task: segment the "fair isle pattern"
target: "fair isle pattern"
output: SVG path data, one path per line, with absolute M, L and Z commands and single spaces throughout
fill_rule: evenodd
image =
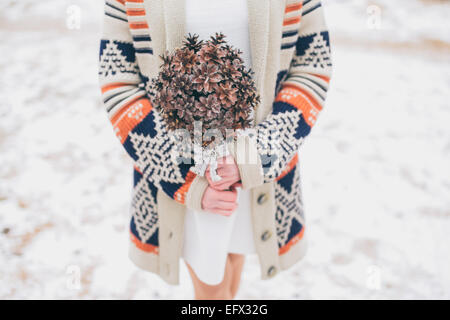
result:
M 289 236 L 292 234 L 298 234 L 303 229 L 304 223 L 304 216 L 303 205 L 300 192 L 300 176 L 298 164 L 297 164 L 281 179 L 275 184 L 275 201 L 277 209 L 276 214 L 276 225 L 278 244 L 280 249 L 284 247 L 292 237 Z
M 297 133 L 297 129 L 301 120 L 301 114 L 293 109 L 288 111 L 272 114 L 260 127 L 257 132 L 257 142 L 263 166 L 265 177 L 267 181 L 273 180 L 281 174 L 294 154 L 298 149 L 302 141 L 296 137 Z M 279 104 L 277 109 L 280 109 L 287 106 Z M 276 130 L 272 129 L 276 126 Z
M 278 94 L 273 105 L 272 113 L 261 123 L 257 127 L 257 147 L 263 167 L 264 173 L 264 180 L 267 182 L 271 181 L 280 176 L 299 149 L 305 138 L 310 132 L 322 107 L 311 97 L 297 87 L 285 84 Z
M 328 32 L 324 30 L 319 32 L 312 32 L 307 27 L 314 15 L 320 13 L 321 5 L 319 0 L 308 0 L 301 2 L 288 0 L 284 14 L 293 14 L 283 21 L 283 34 L 288 31 L 284 29 L 292 23 L 306 24 L 305 31 L 300 27 L 295 39 L 295 50 L 288 70 L 282 70 L 278 72 L 275 90 L 275 99 L 271 114 L 267 116 L 266 120 L 258 125 L 257 147 L 264 170 L 264 181 L 269 182 L 279 177 L 295 156 L 296 153 L 316 122 L 324 104 L 328 90 L 329 76 L 332 66 Z
M 116 135 L 130 156 L 135 162 L 136 171 L 143 175 L 142 183 L 136 184 L 135 188 L 141 188 L 148 183 L 163 191 L 170 197 L 183 204 L 194 176 L 189 171 L 191 164 L 175 162 L 176 145 L 170 138 L 158 112 L 151 104 L 145 87 L 149 79 L 140 71 L 138 59 L 139 55 L 153 54 L 150 35 L 148 25 L 145 19 L 146 14 L 142 0 L 125 1 L 113 0 L 105 0 L 105 27 L 110 27 L 112 31 L 106 30 L 100 44 L 99 80 L 101 85 L 103 102 Z M 135 221 L 141 231 L 134 234 L 135 238 L 144 243 L 142 230 L 154 230 L 149 220 L 141 219 Z M 123 31 L 119 39 L 115 39 L 118 29 Z M 141 213 L 137 216 L 142 217 L 147 215 Z M 126 34 L 131 35 L 123 39 Z M 145 228 L 144 223 L 149 223 Z M 143 210 L 135 208 L 133 210 Z
M 136 100 L 131 97 L 126 99 L 121 108 L 114 116 L 112 119 L 110 119 L 114 129 L 116 135 L 122 144 L 126 142 L 129 137 L 129 135 L 135 127 L 143 121 L 149 114 L 152 109 L 152 107 L 148 100 L 144 98 Z
M 175 154 L 173 151 L 176 147 L 170 138 L 171 134 L 166 134 L 167 130 L 163 122 L 163 120 L 158 113 L 155 113 L 153 121 L 155 134 L 153 135 L 134 132 L 130 133 L 130 139 L 137 158 L 136 163 L 141 172 L 146 174 L 151 182 L 157 186 L 160 186 L 160 182 L 164 181 L 175 184 L 180 183 L 185 183 L 179 168 L 180 167 L 172 165 L 178 160 L 174 158 Z
M 134 209 L 132 212 L 132 218 L 136 226 L 136 230 L 139 238 L 142 242 L 146 243 L 150 238 L 157 230 L 159 221 L 157 211 L 157 207 L 154 195 L 152 193 L 149 187 L 149 183 L 144 179 L 140 179 L 138 183 L 134 186 L 134 192 L 132 200 L 132 205 Z
M 284 81 L 284 83 L 299 87 L 314 99 L 319 105 L 324 105 L 328 88 L 329 78 L 322 74 L 327 74 L 332 67 L 331 54 L 329 43 L 329 36 L 327 31 L 305 35 L 299 35 L 296 45 L 295 54 L 290 65 L 290 70 L 302 70 L 302 72 L 292 72 Z
M 302 18 L 303 17 L 317 9 L 321 6 L 321 2 L 309 0 L 304 1 L 298 0 L 287 0 L 284 15 L 282 33 L 282 40 L 281 49 L 283 50 L 290 49 L 295 47 L 297 41 L 298 31 Z
M 125 50 L 123 47 L 132 45 L 131 44 L 123 43 L 116 41 L 104 41 L 102 44 L 100 56 L 100 67 L 99 71 L 100 75 L 106 78 L 113 78 L 118 75 L 128 74 L 132 74 L 134 75 L 138 73 L 139 69 L 135 61 L 134 57 L 128 57 L 124 54 Z
M 303 39 L 302 46 L 305 48 L 297 48 L 298 51 L 302 50 L 302 54 L 297 54 L 295 58 L 291 64 L 295 67 L 308 67 L 312 66 L 314 68 L 324 69 L 331 66 L 331 54 L 329 46 L 328 35 L 327 31 L 326 32 L 318 33 L 308 36 L 304 36 Z
M 146 13 L 143 0 L 125 0 L 127 18 L 129 25 L 136 53 L 137 54 L 148 54 L 152 55 L 153 51 L 151 41 L 150 32 L 148 24 L 146 20 Z
M 283 70 L 278 72 L 277 77 L 275 88 L 274 99 L 276 98 L 278 94 L 281 89 L 283 83 L 288 74 L 288 70 Z
M 133 174 L 133 191 L 131 207 L 130 234 L 130 239 L 134 244 L 138 248 L 144 252 L 158 254 L 159 250 L 159 237 L 158 239 L 160 224 L 157 203 L 157 187 L 150 182 L 134 167 Z
M 139 85 L 139 69 L 134 52 L 132 43 L 129 43 L 120 41 L 102 40 L 100 48 L 99 75 L 100 79 L 108 85 L 102 87 L 102 96 L 105 108 L 110 118 L 113 118 L 124 106 L 137 99 L 146 95 L 146 92 Z
M 291 106 L 295 106 L 297 110 L 301 112 L 302 118 L 307 125 L 311 128 L 315 123 L 319 114 L 322 109 L 321 105 L 316 102 L 308 93 L 298 89 L 298 88 L 291 85 L 287 85 L 285 84 L 283 88 L 280 92 L 277 98 L 277 102 L 283 102 Z
M 281 174 L 276 177 L 275 180 L 278 181 L 280 180 L 291 172 L 291 171 L 297 164 L 299 160 L 299 157 L 297 152 L 294 156 L 281 173 Z
M 296 0 L 291 0 L 287 2 L 285 9 L 282 31 L 281 49 L 283 50 L 290 49 L 295 47 L 298 34 L 298 31 L 301 19 L 302 9 L 302 1 Z

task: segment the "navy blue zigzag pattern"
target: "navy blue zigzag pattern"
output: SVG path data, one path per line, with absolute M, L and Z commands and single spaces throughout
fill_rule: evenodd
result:
M 158 133 L 155 129 L 155 114 L 156 110 L 152 109 L 148 115 L 132 130 L 133 133 L 140 134 L 154 138 Z M 171 183 L 161 180 L 160 186 L 164 191 L 167 195 L 173 198 L 176 192 L 182 185 L 182 183 Z M 123 144 L 123 145 L 127 152 L 132 158 L 134 161 L 138 161 L 138 157 L 131 141 L 130 134 Z M 191 163 L 185 163 L 180 161 L 177 165 L 182 177 L 185 178 L 187 175 L 190 168 L 193 164 Z
M 136 58 L 135 51 L 133 44 L 129 42 L 123 42 L 115 40 L 113 42 L 117 47 L 120 51 L 120 54 L 125 57 L 126 62 L 132 62 L 130 63 L 136 62 Z M 110 40 L 102 39 L 100 42 L 100 46 L 99 57 L 101 57 L 102 56 L 107 45 L 111 42 Z
M 309 135 L 311 131 L 311 128 L 305 120 L 303 114 L 301 114 L 296 128 L 296 132 L 294 136 L 296 140 L 297 139 L 303 138 Z M 300 112 L 297 108 L 288 103 L 280 101 L 276 101 L 273 103 L 272 114 L 274 115 L 287 112 L 293 111 Z M 263 169 L 263 173 L 266 174 L 269 170 L 272 165 L 275 164 L 278 157 L 276 154 L 269 154 L 261 153 L 260 156 L 261 164 Z M 261 128 L 267 129 L 268 127 L 265 126 L 264 123 L 260 123 Z M 267 139 L 271 140 L 273 138 L 269 135 Z
M 304 36 L 299 36 L 297 40 L 296 46 L 295 55 L 299 57 L 302 57 L 310 47 L 314 40 L 319 34 L 325 43 L 325 46 L 314 46 L 315 51 L 312 52 L 310 57 L 305 57 L 305 62 L 300 65 L 306 66 L 313 63 L 315 68 L 317 63 L 318 62 L 314 62 L 316 57 L 320 54 L 321 62 L 322 67 L 328 67 L 332 66 L 331 59 L 329 58 L 330 44 L 329 39 L 329 35 L 328 31 L 322 31 L 322 32 Z
M 152 235 L 145 243 L 150 244 L 155 246 L 159 246 L 159 242 L 158 238 L 159 228 L 157 228 L 155 232 Z M 137 238 L 141 241 L 142 241 L 137 230 L 137 227 L 133 217 L 131 218 L 130 225 L 130 232 Z M 151 192 L 150 196 L 154 198 L 155 204 L 157 201 L 157 189 L 151 182 L 147 182 L 149 188 Z M 135 188 L 137 184 L 138 184 L 143 177 L 137 170 L 133 169 L 134 170 L 133 175 L 133 182 Z M 138 210 L 138 208 L 134 208 L 133 210 Z

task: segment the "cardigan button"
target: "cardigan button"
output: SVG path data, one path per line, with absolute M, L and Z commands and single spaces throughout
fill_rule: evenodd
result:
M 274 266 L 270 266 L 267 272 L 267 273 L 269 277 L 273 277 L 276 273 L 276 267 Z
M 268 230 L 267 230 L 263 232 L 261 236 L 261 239 L 264 241 L 266 241 L 271 237 L 272 233 Z
M 168 239 L 171 239 L 173 237 L 173 233 L 171 230 L 168 235 Z
M 268 199 L 268 197 L 266 193 L 262 193 L 258 196 L 257 201 L 257 203 L 260 205 L 264 204 Z

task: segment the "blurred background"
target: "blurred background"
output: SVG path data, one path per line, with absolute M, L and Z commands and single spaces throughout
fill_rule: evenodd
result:
M 271 280 L 262 281 L 256 258 L 247 259 L 238 299 L 450 299 L 450 108 L 448 100 L 450 81 L 450 1 L 412 0 L 340 0 L 323 1 L 331 36 L 334 70 L 327 106 L 300 152 L 304 198 L 310 245 L 307 258 Z M 97 77 L 98 50 L 103 8 L 103 0 L 1 0 L 0 8 L 0 299 L 192 299 L 192 285 L 185 265 L 181 261 L 181 286 L 170 286 L 154 275 L 137 269 L 127 258 L 129 210 L 132 181 L 131 163 L 113 132 L 101 103 Z

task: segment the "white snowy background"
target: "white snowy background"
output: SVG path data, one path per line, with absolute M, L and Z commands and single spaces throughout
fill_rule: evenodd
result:
M 301 152 L 304 197 L 310 243 L 307 258 L 271 280 L 262 281 L 256 257 L 247 259 L 238 299 L 450 299 L 450 111 L 448 102 L 450 79 L 450 31 L 448 21 L 450 6 L 448 1 L 414 0 L 328 1 L 324 5 L 330 30 L 335 68 L 328 103 Z M 192 299 L 192 286 L 185 264 L 181 263 L 181 286 L 170 286 L 154 275 L 137 269 L 127 258 L 129 207 L 131 188 L 131 162 L 115 137 L 101 104 L 97 76 L 98 49 L 103 5 L 102 0 L 1 0 L 0 9 L 0 299 Z

